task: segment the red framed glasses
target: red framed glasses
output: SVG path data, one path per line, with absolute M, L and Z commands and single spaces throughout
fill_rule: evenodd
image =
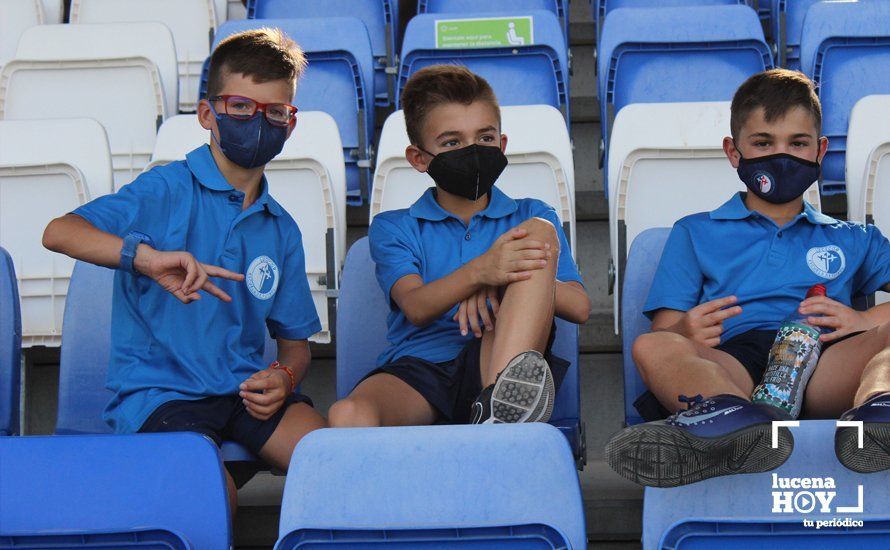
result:
M 221 95 L 208 98 L 212 101 L 224 101 L 224 113 L 236 119 L 248 119 L 253 117 L 257 111 L 261 111 L 270 123 L 277 126 L 287 126 L 295 120 L 298 108 L 290 104 L 282 103 L 261 103 L 246 97 L 234 95 Z

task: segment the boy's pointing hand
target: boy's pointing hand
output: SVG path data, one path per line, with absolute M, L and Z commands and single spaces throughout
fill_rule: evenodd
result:
M 208 279 L 211 277 L 217 277 L 241 282 L 245 276 L 220 267 L 199 262 L 190 253 L 182 251 L 157 251 L 142 243 L 138 248 L 134 264 L 137 271 L 151 278 L 186 305 L 202 297 L 197 291 L 202 290 L 226 302 L 233 300 L 229 295 Z

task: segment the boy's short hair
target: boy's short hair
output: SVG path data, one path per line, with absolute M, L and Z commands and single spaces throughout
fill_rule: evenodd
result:
M 463 66 L 446 64 L 441 64 L 423 68 L 410 77 L 401 95 L 401 99 L 407 132 L 410 142 L 415 145 L 422 145 L 421 131 L 426 117 L 435 106 L 447 103 L 457 103 L 468 105 L 476 101 L 483 101 L 489 103 L 495 111 L 500 125 L 500 110 L 494 91 L 486 80 Z
M 224 79 L 227 74 L 240 74 L 252 78 L 255 82 L 262 83 L 277 80 L 287 80 L 295 86 L 297 80 L 305 69 L 307 62 L 302 49 L 282 31 L 276 28 L 262 28 L 237 33 L 222 40 L 213 51 L 210 59 L 207 89 L 207 98 L 219 95 L 224 85 Z
M 787 69 L 773 69 L 750 76 L 738 89 L 732 99 L 730 127 L 733 138 L 737 138 L 741 128 L 752 112 L 763 106 L 765 121 L 770 122 L 784 116 L 792 107 L 801 106 L 812 115 L 817 131 L 821 131 L 822 114 L 820 101 L 811 80 L 801 72 Z

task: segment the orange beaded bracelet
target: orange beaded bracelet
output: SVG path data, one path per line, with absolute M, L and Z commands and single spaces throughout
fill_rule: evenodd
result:
M 290 390 L 291 392 L 295 391 L 297 385 L 295 375 L 291 368 L 281 364 L 277 361 L 274 361 L 269 367 L 270 370 L 282 370 L 286 372 L 290 380 Z

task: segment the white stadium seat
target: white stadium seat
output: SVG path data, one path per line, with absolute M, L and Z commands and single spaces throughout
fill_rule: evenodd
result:
M 44 16 L 44 24 L 59 24 L 63 22 L 64 10 L 63 0 L 42 0 L 42 4 Z
M 217 26 L 214 4 L 214 0 L 72 0 L 70 15 L 70 23 L 96 23 L 150 21 L 158 21 L 167 25 L 170 29 L 175 39 L 179 69 L 179 110 L 190 112 L 195 111 L 203 62 L 209 54 L 210 41 Z
M 501 106 L 502 130 L 508 137 L 506 152 L 509 164 L 497 182 L 499 188 L 512 198 L 538 198 L 554 207 L 564 225 L 568 225 L 567 237 L 571 240 L 573 255 L 576 247 L 574 196 L 574 167 L 570 140 L 563 116 L 560 111 L 548 105 Z M 427 188 L 435 184 L 426 174 L 417 172 L 405 159 L 405 150 L 409 143 L 406 131 L 403 112 L 399 110 L 390 115 L 384 124 L 377 153 L 377 166 L 374 176 L 370 215 L 371 220 L 379 212 L 408 207 L 420 197 Z
M 875 224 L 886 235 L 890 235 L 890 138 L 889 138 L 874 149 L 867 159 L 864 190 L 864 206 L 865 220 Z M 879 291 L 876 295 L 876 304 L 890 302 L 890 293 Z M 847 147 L 848 155 L 851 147 Z
M 19 37 L 27 28 L 44 23 L 44 10 L 40 0 L 0 0 L 0 69 L 6 63 L 14 58 Z
M 890 142 L 890 126 L 886 122 L 887 113 L 890 112 L 890 95 L 868 95 L 857 101 L 851 112 L 847 137 L 846 157 L 845 161 L 848 214 L 850 220 L 865 222 L 867 213 L 865 192 L 868 173 L 868 160 L 873 151 L 882 144 Z
M 155 22 L 136 23 L 123 23 L 43 25 L 33 27 L 25 31 L 19 41 L 16 59 L 27 60 L 58 60 L 111 59 L 125 57 L 145 57 L 157 65 L 164 91 L 165 111 L 167 117 L 178 113 L 178 74 L 176 52 L 172 34 L 164 24 Z
M 730 102 L 697 102 L 687 103 L 631 104 L 622 109 L 615 118 L 609 156 L 609 194 L 611 251 L 616 283 L 613 293 L 615 306 L 615 330 L 617 334 L 620 293 L 624 262 L 633 239 L 645 229 L 656 227 L 671 227 L 675 221 L 689 214 L 713 210 L 725 202 L 737 191 L 746 190 L 744 185 L 726 158 L 722 148 L 723 137 L 730 135 Z M 821 207 L 817 182 L 807 192 L 806 198 L 817 210 Z
M 115 190 L 127 183 L 137 176 L 148 161 L 153 150 L 157 129 L 164 116 L 162 87 L 156 65 L 144 56 L 109 60 L 45 61 L 15 60 L 7 64 L 0 73 L 0 120 L 16 120 L 42 118 L 93 118 L 104 126 L 108 136 L 113 162 Z
M 226 19 L 227 21 L 246 19 L 246 8 L 244 4 L 239 0 L 228 0 L 227 5 L 227 14 Z
M 310 339 L 315 342 L 327 343 L 331 341 L 335 291 L 339 286 L 339 272 L 345 257 L 346 210 L 345 203 L 346 187 L 345 168 L 338 128 L 333 118 L 322 112 L 300 112 L 294 134 L 285 144 L 284 150 L 267 165 L 265 173 L 269 182 L 271 194 L 297 222 L 303 237 L 307 276 L 323 330 Z M 181 115 L 167 120 L 159 131 L 155 151 L 149 168 L 184 158 L 186 153 L 209 140 L 210 134 L 199 125 L 194 115 Z
M 58 119 L 47 120 L 0 121 L 0 245 L 10 251 L 16 266 L 22 305 L 23 329 L 23 345 L 59 346 L 67 285 L 73 268 L 73 261 L 64 256 L 46 251 L 41 244 L 42 231 L 51 219 L 69 212 L 87 200 L 112 192 L 111 160 L 105 131 L 99 123 L 90 119 Z

